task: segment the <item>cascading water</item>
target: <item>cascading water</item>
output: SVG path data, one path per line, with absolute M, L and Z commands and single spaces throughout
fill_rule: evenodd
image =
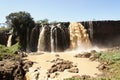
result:
M 12 44 L 12 38 L 13 34 L 12 36 L 13 30 L 12 28 L 9 33 L 10 34 L 8 38 L 7 45 L 7 47 L 10 47 Z
M 7 47 L 10 47 L 12 44 L 12 35 L 13 34 L 9 35 L 7 43 Z
M 52 25 L 51 28 L 50 35 L 51 33 L 50 37 L 51 41 L 51 52 L 52 52 L 56 51 L 54 49 L 54 45 L 53 32 L 53 28 L 56 27 Z
M 78 48 L 83 49 L 91 47 L 91 43 L 89 39 L 89 37 L 87 33 L 87 31 L 81 23 L 73 22 L 72 23 L 71 22 L 69 27 L 70 33 L 70 49 L 73 49 Z
M 39 30 L 41 26 L 42 25 L 37 25 L 32 29 L 30 37 L 30 51 L 33 52 L 37 51 L 38 41 L 39 36 L 40 32 L 40 30 Z
M 52 52 L 63 51 L 69 47 L 69 41 L 70 43 L 69 38 L 69 32 L 68 28 L 60 24 L 56 24 L 58 25 L 45 25 L 41 28 L 38 41 L 38 48 L 37 46 L 38 51 L 48 51 Z
M 52 54 L 52 52 L 63 51 L 69 48 L 70 47 L 72 49 L 78 48 L 78 47 L 82 48 L 86 48 L 91 47 L 91 43 L 89 39 L 89 37 L 87 33 L 87 31 L 82 24 L 78 23 L 70 23 L 70 24 L 69 28 L 61 24 L 53 25 L 51 25 L 43 26 L 40 31 L 38 43 L 38 51 L 46 51 L 47 47 L 48 49 L 49 47 Z M 48 80 L 51 78 L 47 76 L 49 75 L 45 73 L 49 72 L 48 71 L 43 69 L 43 67 L 46 67 L 44 66 L 41 67 L 38 65 L 36 66 L 39 66 L 41 68 L 39 68 L 35 66 L 33 66 L 33 67 L 29 69 L 29 73 L 28 71 L 26 75 L 26 80 Z M 43 60 L 45 60 L 45 61 L 46 63 L 47 62 L 47 66 L 49 63 L 46 61 L 52 61 L 53 60 L 55 56 L 53 57 L 51 57 L 51 54 L 46 54 L 48 55 L 44 54 L 43 53 L 44 57 L 42 57 L 39 59 L 43 58 L 42 60 Z M 48 57 L 46 58 L 49 60 L 46 60 L 44 59 L 46 59 L 45 55 Z M 42 63 L 39 64 L 42 64 L 43 66 L 44 62 L 42 61 Z M 39 62 L 40 60 L 36 60 Z M 49 56 L 50 59 L 48 59 Z
M 45 27 L 42 27 L 42 28 L 39 35 L 38 45 L 37 49 L 38 47 L 38 53 L 40 51 L 44 51 L 44 39 L 45 35 L 44 37 L 45 31 Z

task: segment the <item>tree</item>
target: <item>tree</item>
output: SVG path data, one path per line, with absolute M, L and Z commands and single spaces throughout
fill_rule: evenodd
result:
M 48 19 L 45 19 L 37 21 L 37 23 L 41 23 L 42 25 L 50 23 L 49 22 L 49 20 Z
M 30 35 L 31 31 L 35 24 L 33 19 L 29 13 L 20 11 L 21 12 L 10 13 L 7 17 L 6 15 L 6 20 L 8 21 L 6 21 L 9 26 L 13 28 L 13 33 L 15 34 L 16 32 L 16 34 L 19 38 L 19 43 L 21 47 L 22 50 L 26 50 L 26 48 L 30 47 L 28 46 L 30 38 Z
M 58 22 L 57 21 L 54 21 L 50 22 L 50 24 L 56 25 Z

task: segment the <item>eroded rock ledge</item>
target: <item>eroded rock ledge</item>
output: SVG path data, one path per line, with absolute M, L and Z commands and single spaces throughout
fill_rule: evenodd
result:
M 0 61 L 0 80 L 25 80 L 25 75 L 28 70 L 29 67 L 32 66 L 33 63 L 29 61 L 30 62 L 25 62 L 21 60 L 19 61 L 7 59 Z

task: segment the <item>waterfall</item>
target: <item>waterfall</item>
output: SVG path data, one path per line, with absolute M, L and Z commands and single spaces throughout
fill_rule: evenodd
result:
M 7 47 L 10 47 L 12 44 L 12 38 L 13 34 L 12 36 L 13 30 L 12 28 L 9 32 L 10 35 L 9 35 L 7 43 Z
M 12 44 L 12 35 L 13 34 L 9 35 L 7 43 L 7 47 L 10 47 Z
M 53 30 L 54 26 L 52 24 L 50 33 L 51 35 L 50 34 L 51 44 L 51 52 L 52 52 L 56 51 L 54 49 L 54 43 L 53 34 Z
M 83 49 L 84 48 L 85 49 L 91 47 L 91 44 L 88 33 L 87 32 L 87 31 L 81 23 L 73 22 L 72 23 L 71 22 L 69 26 L 70 34 L 70 49 L 73 49 L 78 48 Z
M 55 51 L 57 51 L 57 43 L 58 45 L 57 40 L 57 28 L 55 28 Z
M 63 51 L 68 48 L 70 43 L 69 36 L 69 32 L 68 27 L 65 27 L 63 23 L 61 26 L 61 22 L 60 24 L 52 25 L 44 25 L 40 31 L 38 42 L 38 48 L 37 46 L 38 51 L 51 51 L 52 52 Z
M 45 26 L 44 28 L 43 25 L 39 35 L 38 44 L 38 48 L 37 46 L 38 50 L 38 53 L 40 51 L 44 51 L 44 41 L 45 43 L 44 39 L 45 35 L 44 37 L 45 32 L 44 34 L 45 30 Z

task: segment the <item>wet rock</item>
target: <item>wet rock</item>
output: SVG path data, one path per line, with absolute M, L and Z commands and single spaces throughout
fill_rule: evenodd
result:
M 88 75 L 84 75 L 80 76 L 81 75 L 74 75 L 76 76 L 72 76 L 72 78 L 76 78 L 82 80 L 94 80 L 94 78 Z
M 73 67 L 72 62 L 70 62 L 70 61 L 57 58 L 57 59 L 52 61 L 53 63 L 54 61 L 54 63 L 48 71 L 48 73 L 53 73 L 57 71 L 63 72 L 65 69 L 69 69 Z
M 89 58 L 91 55 L 91 53 L 84 53 L 83 56 L 83 58 Z
M 78 54 L 73 57 L 80 58 L 82 57 L 82 54 Z
M 24 80 L 37 80 L 41 77 L 39 77 L 40 73 L 40 68 L 39 67 L 35 68 L 31 68 L 33 67 L 29 68 L 29 72 L 25 74 L 27 75 L 25 75 L 26 79 Z
M 107 65 L 109 64 L 106 62 L 104 62 L 100 64 L 97 68 L 100 70 L 110 69 L 109 68 Z
M 80 77 L 84 80 L 85 80 L 92 78 L 88 75 L 83 75 Z
M 91 50 L 91 52 L 89 53 L 94 54 L 98 52 L 95 50 Z
M 25 72 L 23 68 L 23 64 L 19 61 L 5 60 L 4 61 L 0 61 L 0 66 L 1 64 L 0 69 L 0 80 L 24 80 L 24 78 Z
M 74 56 L 77 58 L 91 58 L 89 57 L 93 54 L 86 52 L 82 54 L 78 54 Z
M 2 61 L 2 58 L 0 56 L 0 61 Z
M 27 72 L 30 66 L 31 68 L 33 64 L 33 62 L 29 61 L 22 63 L 24 64 L 23 69 Z
M 21 57 L 27 57 L 27 53 L 21 51 L 17 51 L 16 54 L 17 54 Z
M 0 66 L 4 66 L 4 63 L 0 63 Z
M 98 67 L 99 70 L 103 70 L 107 67 L 105 65 L 101 65 Z
M 58 54 L 56 54 L 55 57 L 60 57 L 60 55 Z
M 50 73 L 53 73 L 57 71 L 58 71 L 56 66 L 54 67 L 53 67 L 47 71 Z
M 96 60 L 97 62 L 98 58 L 94 56 L 96 55 L 94 54 L 93 54 L 88 58 L 92 61 L 95 61 Z
M 57 59 L 50 61 L 50 62 L 54 63 L 58 63 L 63 62 L 63 59 L 57 58 Z
M 75 67 L 72 68 L 67 71 L 73 73 L 78 73 L 79 71 L 79 69 Z
M 74 57 L 79 58 L 88 58 L 93 61 L 94 59 L 95 61 L 94 57 L 96 53 L 96 50 L 91 50 L 91 52 L 83 52 L 85 53 L 81 54 L 80 53 L 75 55 Z
M 55 77 L 55 74 L 51 74 L 50 77 L 52 79 L 56 78 Z
M 33 55 L 41 55 L 45 53 L 42 52 L 38 52 L 40 53 L 36 53 Z
M 98 59 L 93 56 L 92 55 L 89 59 L 92 61 L 96 61 L 94 60 Z
M 50 75 L 51 80 L 52 79 L 56 78 L 59 74 L 60 73 L 53 73 L 51 74 Z
M 74 78 L 78 78 L 78 79 L 82 77 L 79 75 L 75 75 L 71 77 Z

